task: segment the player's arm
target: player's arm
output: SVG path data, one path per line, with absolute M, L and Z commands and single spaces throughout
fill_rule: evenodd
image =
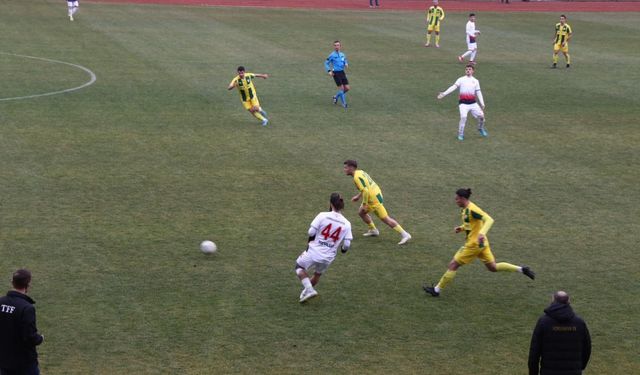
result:
M 317 234 L 320 223 L 321 220 L 320 215 L 317 215 L 312 222 L 308 230 L 308 243 L 313 241 L 315 238 L 316 234 Z
M 267 74 L 254 74 L 254 76 L 260 78 L 266 79 L 270 76 Z
M 440 12 L 441 10 L 441 16 L 440 21 L 443 21 L 445 18 L 445 13 L 443 9 L 441 7 Z
M 228 90 L 231 90 L 236 87 L 237 83 L 237 79 L 233 79 L 235 80 L 232 80 L 228 87 Z
M 478 101 L 482 109 L 486 108 L 485 107 L 485 104 L 481 90 L 479 84 L 476 90 L 476 95 L 478 99 Z
M 354 177 L 354 183 L 359 193 L 353 197 L 351 198 L 352 202 L 356 202 L 357 201 L 362 197 L 364 192 L 365 192 L 366 188 L 362 179 L 360 178 Z M 366 198 L 364 202 L 366 203 Z
M 325 69 L 328 74 L 332 76 L 333 76 L 333 72 L 331 67 L 332 57 L 333 54 L 330 54 L 325 61 Z
M 448 95 L 454 91 L 459 87 L 457 86 L 459 85 L 455 84 L 451 86 L 447 89 L 447 90 L 438 94 L 437 99 L 441 99 Z
M 341 251 L 343 254 L 347 252 L 350 248 L 351 242 L 353 238 L 350 225 L 346 229 L 346 234 L 344 238 L 343 243 L 341 247 Z
M 489 216 L 489 215 L 485 213 L 483 214 L 479 214 L 475 212 L 472 212 L 472 215 L 477 218 L 477 216 L 475 215 L 481 216 L 480 220 L 481 220 L 483 224 L 479 232 L 478 237 L 478 244 L 483 245 L 487 232 L 489 231 L 492 226 L 494 222 L 494 219 Z
M 569 27 L 567 37 L 565 43 L 565 44 L 569 42 L 572 37 L 573 34 L 572 33 L 571 27 Z

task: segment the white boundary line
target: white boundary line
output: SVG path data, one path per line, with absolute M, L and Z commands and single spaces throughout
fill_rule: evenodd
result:
M 67 65 L 80 69 L 88 73 L 90 77 L 89 81 L 79 86 L 63 90 L 25 96 L 5 98 L 0 98 L 0 102 L 5 101 L 15 100 L 28 99 L 46 96 L 50 96 L 60 94 L 71 92 L 82 89 L 91 85 L 95 83 L 97 78 L 95 74 L 89 69 L 85 67 L 67 62 L 56 60 L 38 57 L 17 54 L 2 52 L 0 54 L 38 60 L 55 63 Z

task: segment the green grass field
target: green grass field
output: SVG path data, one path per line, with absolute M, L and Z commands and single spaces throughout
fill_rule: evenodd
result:
M 638 88 L 640 51 L 632 46 L 640 37 L 638 14 L 573 13 L 568 18 L 574 30 L 571 69 L 549 70 L 555 14 L 481 14 L 477 77 L 482 83 L 490 138 L 479 138 L 470 119 L 465 142 L 455 140 L 458 116 L 455 94 L 439 102 L 434 98 L 464 73 L 455 56 L 464 50 L 464 13 L 448 13 L 439 50 L 423 48 L 423 13 L 253 9 L 83 4 L 74 23 L 68 22 L 64 1 L 0 1 L 0 98 L 25 96 L 79 86 L 88 80 L 87 73 L 69 66 L 5 54 L 9 53 L 59 60 L 84 66 L 96 73 L 97 83 L 85 89 L 62 95 L 0 102 L 0 285 L 8 289 L 11 271 L 26 266 L 35 273 L 31 295 L 38 303 L 38 323 L 47 340 L 39 349 L 43 374 L 419 374 L 525 374 L 530 333 L 554 290 L 565 289 L 572 295 L 574 308 L 589 323 L 594 347 L 588 374 L 639 374 L 640 273 L 638 269 L 640 104 Z M 387 208 L 415 238 L 407 247 L 397 247 L 398 234 L 381 225 L 381 238 L 365 239 L 356 204 L 348 203 L 345 212 L 357 235 L 350 253 L 338 257 L 318 287 L 321 297 L 302 307 L 297 300 L 301 288 L 292 268 L 305 243 L 307 227 L 335 190 L 351 198 L 356 188 L 342 172 L 342 160 L 355 157 L 384 190 Z M 531 266 L 539 274 L 535 282 L 516 274 L 490 274 L 479 262 L 464 268 L 439 300 L 424 295 L 422 282 L 436 282 L 463 239 L 451 233 L 460 216 L 453 200 L 456 188 L 472 186 L 474 201 L 497 220 L 489 236 L 497 259 Z M 273 122 L 265 129 L 241 107 L 237 93 L 225 90 L 238 65 L 272 77 L 256 82 L 260 100 Z M 321 66 L 335 39 L 341 39 L 350 61 L 349 111 L 331 105 L 334 85 Z M 197 244 L 206 238 L 217 242 L 220 251 L 212 257 L 201 254 Z

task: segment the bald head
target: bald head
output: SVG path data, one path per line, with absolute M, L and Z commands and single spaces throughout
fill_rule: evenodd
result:
M 566 292 L 562 291 L 558 291 L 553 294 L 553 302 L 563 304 L 569 304 L 569 296 Z

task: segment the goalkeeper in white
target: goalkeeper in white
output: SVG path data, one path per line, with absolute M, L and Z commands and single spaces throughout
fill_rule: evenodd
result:
M 488 133 L 485 128 L 485 118 L 483 110 L 485 106 L 479 82 L 473 75 L 475 68 L 470 64 L 465 67 L 465 76 L 461 77 L 450 87 L 445 91 L 438 94 L 437 98 L 441 99 L 459 88 L 459 103 L 460 119 L 458 133 L 458 140 L 464 141 L 464 131 L 469 111 L 478 121 L 478 130 L 481 136 L 487 137 Z
M 308 231 L 309 238 L 308 249 L 297 258 L 295 271 L 303 286 L 299 302 L 303 303 L 319 294 L 314 288 L 321 276 L 328 268 L 335 258 L 337 254 L 338 248 L 342 242 L 341 249 L 342 253 L 346 253 L 350 246 L 351 240 L 353 239 L 350 222 L 342 215 L 341 211 L 344 207 L 344 201 L 339 193 L 332 193 L 330 199 L 330 212 L 320 212 L 312 222 Z M 314 272 L 313 277 L 309 279 L 309 273 L 312 268 Z

